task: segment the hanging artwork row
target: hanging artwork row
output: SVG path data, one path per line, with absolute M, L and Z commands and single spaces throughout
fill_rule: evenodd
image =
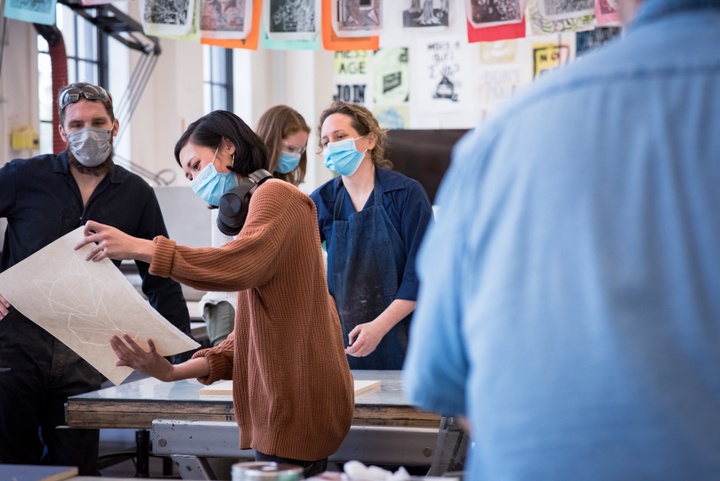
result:
M 622 32 L 618 26 L 604 26 L 589 30 L 473 44 L 461 41 L 455 36 L 436 35 L 415 41 L 405 46 L 389 47 L 381 46 L 377 51 L 363 50 L 334 52 L 333 99 L 364 105 L 372 111 L 384 129 L 454 129 L 480 125 L 504 104 L 531 83 L 573 62 L 599 46 L 616 38 Z
M 380 47 L 402 46 L 437 32 L 465 39 L 470 43 L 504 40 L 562 32 L 591 30 L 600 25 L 613 25 L 619 23 L 613 0 L 138 0 L 139 11 L 144 31 L 148 35 L 192 41 L 229 48 L 308 49 L 323 49 L 335 51 L 360 50 L 376 50 Z M 6 18 L 50 25 L 54 24 L 56 0 L 3 0 Z M 110 2 L 106 0 L 83 0 L 84 6 Z

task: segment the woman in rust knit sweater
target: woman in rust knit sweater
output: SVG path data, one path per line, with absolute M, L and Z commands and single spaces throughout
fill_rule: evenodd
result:
M 113 337 L 111 344 L 119 358 L 118 365 L 128 366 L 164 381 L 171 381 L 195 377 L 207 385 L 221 379 L 232 379 L 235 415 L 240 429 L 240 447 L 256 449 L 256 459 L 301 464 L 307 477 L 325 470 L 328 456 L 337 450 L 350 427 L 354 409 L 353 382 L 344 352 L 340 324 L 333 300 L 328 294 L 314 203 L 292 184 L 276 179 L 269 179 L 258 186 L 252 195 L 245 224 L 236 239 L 218 248 L 192 248 L 180 246 L 165 237 L 157 237 L 152 241 L 131 237 L 114 228 L 93 222 L 86 223 L 84 240 L 76 246 L 96 243 L 89 252 L 88 259 L 138 259 L 149 263 L 151 274 L 171 277 L 196 289 L 239 292 L 234 332 L 218 346 L 200 351 L 184 364 L 172 365 L 156 352 L 152 339 L 147 341 L 147 351 L 129 336 Z M 267 154 L 262 142 L 240 118 L 227 111 L 214 111 L 191 124 L 175 146 L 176 157 L 197 194 L 213 205 L 240 181 L 259 169 L 267 168 Z

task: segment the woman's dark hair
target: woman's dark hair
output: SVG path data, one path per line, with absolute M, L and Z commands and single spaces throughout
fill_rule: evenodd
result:
M 306 173 L 307 157 L 307 150 L 302 153 L 298 166 L 291 172 L 284 174 L 275 171 L 279 163 L 279 158 L 284 147 L 283 140 L 289 136 L 301 131 L 308 133 L 312 131 L 303 118 L 297 111 L 286 105 L 277 105 L 267 110 L 260 118 L 256 129 L 257 133 L 263 140 L 268 150 L 270 171 L 276 177 L 297 186 L 303 182 Z
M 393 165 L 391 161 L 385 158 L 385 146 L 387 138 L 386 132 L 380 127 L 378 122 L 370 110 L 361 105 L 349 103 L 342 101 L 335 101 L 321 113 L 318 128 L 318 139 L 319 155 L 322 151 L 322 126 L 327 117 L 334 114 L 341 114 L 346 115 L 351 118 L 351 126 L 362 136 L 373 134 L 375 137 L 375 146 L 371 152 L 371 157 L 374 164 L 381 167 L 392 169 Z
M 241 176 L 245 177 L 259 169 L 269 169 L 267 150 L 263 142 L 242 119 L 233 113 L 225 110 L 215 110 L 193 122 L 180 137 L 175 146 L 174 153 L 177 163 L 182 167 L 179 157 L 181 149 L 190 141 L 195 145 L 207 147 L 214 150 L 221 145 L 223 137 L 235 146 L 235 152 L 230 170 Z

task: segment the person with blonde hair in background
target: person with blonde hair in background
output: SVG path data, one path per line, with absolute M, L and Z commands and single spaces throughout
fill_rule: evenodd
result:
M 303 182 L 306 173 L 307 161 L 306 147 L 311 130 L 302 116 L 294 109 L 286 105 L 277 105 L 269 109 L 260 117 L 255 131 L 263 141 L 268 151 L 269 165 L 269 171 L 277 178 L 298 186 Z

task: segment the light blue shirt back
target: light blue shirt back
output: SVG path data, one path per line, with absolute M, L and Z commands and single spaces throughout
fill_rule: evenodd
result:
M 420 289 L 404 376 L 407 397 L 425 409 L 470 417 L 475 445 L 467 467 L 472 480 L 720 480 L 720 0 L 646 0 L 637 18 L 620 39 L 535 83 L 489 124 L 468 134 L 455 149 L 453 162 L 439 193 L 440 214 L 424 241 L 419 256 Z

